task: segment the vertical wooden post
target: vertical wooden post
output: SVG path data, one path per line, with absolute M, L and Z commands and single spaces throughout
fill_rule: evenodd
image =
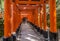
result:
M 46 14 L 46 4 L 44 0 L 43 3 L 43 18 L 44 16 L 43 21 L 44 21 L 43 24 L 44 25 L 43 28 L 45 32 L 47 29 L 47 25 Z
M 11 29 L 12 33 L 13 41 L 16 41 L 16 33 L 18 32 L 16 32 L 19 26 L 20 22 L 20 16 L 19 11 L 16 5 L 16 1 L 13 1 L 11 5 L 11 23 L 12 31 Z
M 32 11 L 34 23 L 32 24 L 35 24 L 35 13 L 34 12 L 35 12 L 33 8 L 33 12 Z
M 32 15 L 31 20 L 32 18 L 32 22 L 34 25 L 34 19 L 33 10 L 30 12 L 32 12 L 31 17 Z
M 15 1 L 10 2 L 12 3 L 11 6 L 11 24 L 12 30 L 11 28 L 12 34 L 15 34 L 15 28 L 16 30 L 15 25 L 15 20 L 16 8 Z
M 42 23 L 43 23 L 42 19 L 43 11 L 42 4 L 40 7 L 40 32 L 42 35 L 43 31 L 43 27 Z
M 56 36 L 57 36 L 57 24 L 56 24 L 56 0 L 50 0 L 49 5 L 50 5 L 50 34 L 52 37 L 50 37 L 51 40 L 53 40 L 53 38 L 55 39 L 55 41 L 56 41 Z M 54 36 L 54 37 L 53 37 Z
M 16 15 L 15 20 L 16 20 L 15 23 L 16 21 L 15 26 L 15 32 L 16 32 L 18 28 L 19 30 L 21 23 L 21 15 L 20 17 L 21 13 L 19 12 L 21 12 L 19 8 L 18 7 L 17 5 L 16 7 L 16 12 L 15 17 Z
M 42 29 L 42 7 L 40 7 L 40 29 Z
M 36 8 L 35 11 L 35 25 L 38 26 L 38 8 Z
M 56 21 L 56 0 L 50 0 L 50 31 L 56 33 L 57 32 Z
M 11 15 L 11 0 L 4 0 L 4 37 L 3 41 L 9 41 L 9 40 L 11 37 L 11 19 L 10 21 Z M 11 40 L 10 39 L 10 41 L 11 41 Z
M 46 0 L 43 0 L 43 35 L 45 38 L 49 38 L 48 37 L 47 25 L 46 13 Z
M 38 25 L 40 28 L 40 12 L 38 15 Z
M 14 28 L 13 23 L 13 16 L 12 18 L 13 14 L 13 4 L 11 2 L 11 35 L 13 32 L 13 26 Z M 12 37 L 13 37 L 13 36 L 12 35 Z
M 18 27 L 21 22 L 20 19 L 21 21 L 20 16 L 20 12 L 18 7 L 15 2 L 12 2 L 12 12 L 11 10 L 12 14 L 11 12 L 11 18 L 12 28 L 12 32 L 15 33 Z
M 11 36 L 11 30 L 10 19 L 11 16 L 10 15 L 11 13 L 10 10 L 11 12 L 10 7 L 11 9 L 10 4 L 11 4 L 10 1 L 6 0 L 4 0 L 4 37 L 8 37 Z
M 14 19 L 16 18 L 14 18 L 16 11 L 15 12 L 16 7 L 14 2 L 16 1 L 12 1 L 11 4 L 11 25 L 12 29 L 11 27 L 11 32 L 13 40 L 14 41 L 16 41 L 16 34 L 15 29 L 16 29 L 14 25 Z
M 14 20 L 14 18 L 16 11 L 15 12 L 16 6 L 15 7 L 16 0 L 11 0 L 11 28 L 12 26 L 11 31 L 12 35 L 14 31 L 15 32 L 14 28 L 15 30 L 15 26 L 13 25 L 15 25 Z

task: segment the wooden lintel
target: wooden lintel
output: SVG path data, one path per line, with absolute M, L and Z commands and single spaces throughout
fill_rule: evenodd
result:
M 26 1 L 28 2 L 24 1 L 20 1 L 16 4 L 40 4 L 40 2 L 34 2 Z
M 18 5 L 17 8 L 20 9 L 34 9 L 40 7 L 38 6 L 26 5 L 27 6 L 23 5 Z
M 37 1 L 27 0 L 29 1 L 22 1 L 16 0 L 16 4 L 42 4 L 43 2 L 43 0 Z M 44 1 L 47 3 L 48 3 L 48 0 Z

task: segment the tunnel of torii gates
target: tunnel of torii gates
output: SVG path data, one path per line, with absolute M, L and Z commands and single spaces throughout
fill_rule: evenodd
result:
M 11 35 L 15 33 L 19 25 L 22 21 L 23 16 L 24 17 L 27 17 L 29 21 L 36 25 L 40 27 L 40 29 L 44 30 L 45 32 L 47 30 L 47 26 L 46 13 L 46 4 L 48 4 L 50 9 L 50 32 L 53 33 L 57 33 L 56 20 L 56 0 L 4 0 L 4 37 L 5 39 L 11 37 Z M 39 13 L 38 14 L 38 9 L 41 9 L 39 11 L 41 12 Z M 38 17 L 39 15 L 39 19 Z M 42 25 L 42 23 L 43 23 L 43 24 Z

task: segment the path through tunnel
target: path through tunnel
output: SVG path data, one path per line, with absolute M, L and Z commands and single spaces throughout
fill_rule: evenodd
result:
M 4 14 L 4 38 L 3 38 L 3 41 L 9 41 L 11 39 L 11 41 L 16 41 L 16 34 L 17 34 L 17 39 L 20 33 L 20 30 L 21 30 L 21 32 L 23 32 L 24 34 L 20 35 L 23 36 L 21 41 L 24 41 L 23 38 L 25 34 L 27 34 L 30 35 L 32 33 L 34 34 L 34 36 L 36 35 L 36 38 L 37 38 L 37 36 L 38 36 L 38 38 L 39 38 L 38 40 L 36 40 L 36 41 L 40 41 L 39 39 L 40 39 L 39 36 L 34 31 L 36 29 L 37 33 L 39 33 L 39 34 L 43 35 L 42 37 L 44 37 L 42 41 L 44 40 L 49 41 L 50 40 L 50 41 L 56 41 L 59 40 L 57 39 L 57 27 L 56 27 L 56 3 L 55 0 L 54 1 L 52 0 L 47 1 L 47 0 L 14 0 L 12 1 L 12 0 L 4 0 L 5 5 L 4 6 L 5 7 L 4 12 L 5 14 Z M 47 26 L 47 18 L 46 17 L 47 14 L 46 14 L 46 4 L 49 4 L 49 8 L 51 9 L 49 10 L 50 11 L 50 30 L 49 27 Z M 32 30 L 32 28 L 35 28 Z M 11 39 L 11 37 L 14 39 Z M 30 39 L 30 38 L 27 38 L 27 39 Z M 54 5 L 52 5 L 53 3 Z M 23 24 L 25 22 L 25 24 Z M 28 34 L 29 32 L 30 34 Z M 18 40 L 20 41 L 19 39 Z M 31 40 L 32 41 L 33 39 Z M 7 15 L 9 15 L 7 16 Z M 20 29 L 20 28 L 22 28 Z M 24 31 L 24 30 L 26 30 Z M 27 31 L 29 31 L 27 32 Z M 54 8 L 54 9 L 53 8 Z M 32 27 L 33 26 L 33 27 Z M 31 31 L 30 30 L 31 30 Z M 25 32 L 26 31 L 26 32 Z M 32 35 L 31 35 L 32 36 Z M 27 40 L 26 41 L 27 41 Z M 35 41 L 35 40 L 34 40 Z

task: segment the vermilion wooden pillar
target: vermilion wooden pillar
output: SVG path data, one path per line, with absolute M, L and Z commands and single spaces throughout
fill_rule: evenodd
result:
M 11 27 L 11 34 L 13 31 L 13 26 L 14 28 L 13 23 L 13 3 L 12 1 L 11 8 L 11 25 L 12 29 Z
M 40 29 L 42 29 L 42 7 L 40 7 Z
M 11 4 L 11 28 L 12 40 L 15 41 L 16 39 L 16 34 L 15 29 L 16 29 L 14 25 L 14 16 L 16 12 L 16 10 L 15 12 L 16 7 L 14 2 L 16 1 L 12 1 Z
M 33 19 L 34 23 L 32 24 L 35 24 L 35 13 L 33 12 L 35 12 L 33 8 L 32 16 L 33 14 Z
M 50 0 L 49 4 L 50 6 L 50 35 L 53 37 L 50 37 L 51 41 L 54 39 L 54 41 L 56 41 L 57 36 L 56 38 L 57 34 L 57 29 L 56 18 L 56 0 Z
M 33 14 L 34 10 L 32 9 L 31 13 L 32 11 L 32 18 L 31 16 L 32 20 L 33 25 L 34 23 L 34 12 Z
M 19 12 L 21 12 L 19 8 L 17 6 L 16 9 L 16 16 L 15 14 L 16 18 L 15 16 L 16 20 L 15 22 L 16 22 L 15 26 L 16 24 L 15 28 L 16 26 L 15 32 L 18 28 L 19 26 L 20 28 L 21 20 L 21 15 L 20 17 L 21 13 Z
M 14 30 L 13 31 L 14 27 L 14 8 L 15 0 L 11 0 L 11 34 L 12 34 Z
M 38 25 L 40 28 L 40 12 L 38 15 Z
M 10 23 L 11 11 L 11 9 L 10 11 L 11 7 L 10 4 L 11 6 L 11 1 L 5 0 L 4 1 L 4 37 L 6 37 L 6 38 L 11 36 L 11 24 Z
M 42 35 L 43 29 L 43 24 L 41 23 L 43 23 L 42 19 L 43 15 L 43 9 L 41 4 L 40 9 L 40 32 Z
M 12 4 L 12 10 L 11 14 L 12 22 L 12 32 L 15 32 L 16 27 L 15 26 L 15 21 L 16 17 L 15 19 L 16 10 L 16 6 L 14 2 Z
M 8 41 L 11 37 L 11 0 L 4 0 L 4 40 L 2 41 Z
M 35 19 L 35 25 L 38 26 L 38 8 L 36 8 L 35 11 L 35 17 L 34 15 Z
M 15 33 L 18 27 L 21 22 L 20 20 L 21 20 L 19 9 L 13 1 L 12 5 L 12 9 L 11 18 L 11 22 L 12 26 L 11 24 L 12 28 L 12 32 Z
M 46 0 L 43 0 L 43 35 L 45 38 L 49 38 L 48 37 L 47 25 L 46 13 Z
M 21 23 L 20 20 L 21 19 L 20 16 L 19 8 L 17 8 L 17 6 L 15 2 L 12 2 L 11 7 L 11 25 L 12 29 L 11 29 L 13 40 L 14 41 L 16 41 L 16 32 L 18 28 L 20 23 Z
M 57 32 L 56 21 L 56 0 L 50 0 L 50 31 L 56 33 Z
M 44 21 L 43 24 L 43 28 L 45 32 L 47 29 L 47 24 L 46 13 L 46 4 L 44 0 L 43 5 L 43 18 L 44 16 L 43 21 Z

